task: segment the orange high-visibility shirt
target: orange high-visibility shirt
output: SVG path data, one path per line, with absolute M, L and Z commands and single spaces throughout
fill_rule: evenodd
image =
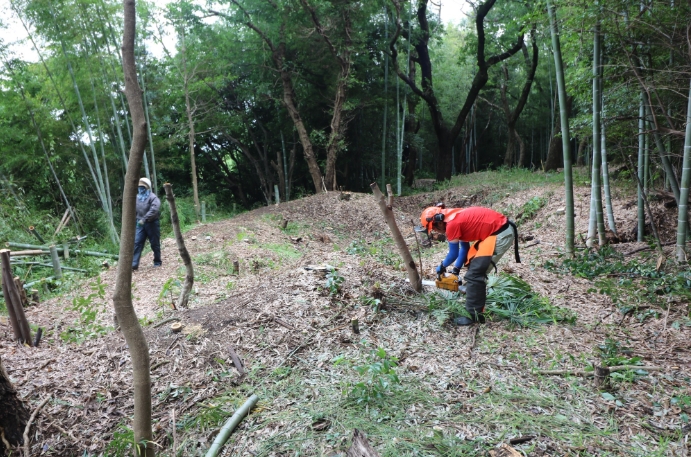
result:
M 491 209 L 482 207 L 469 207 L 460 212 L 455 215 L 452 220 L 448 221 L 446 227 L 446 236 L 449 241 L 455 241 L 457 240 L 470 242 L 471 241 L 483 240 L 501 228 L 508 221 L 507 217 Z

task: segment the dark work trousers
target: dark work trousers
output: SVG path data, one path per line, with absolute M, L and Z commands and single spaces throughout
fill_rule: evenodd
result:
M 491 265 L 492 260 L 492 256 L 477 256 L 469 262 L 468 270 L 464 277 L 466 284 L 466 308 L 472 319 L 476 318 L 476 314 L 483 313 L 486 301 L 486 284 L 487 272 Z
M 134 247 L 134 253 L 132 263 L 132 268 L 138 268 L 141 254 L 147 238 L 148 238 L 154 255 L 154 266 L 160 266 L 162 263 L 160 251 L 160 222 L 158 219 L 136 227 L 136 231 Z
M 514 235 L 512 227 L 507 227 L 496 234 L 496 242 L 492 256 L 477 256 L 472 259 L 468 266 L 468 271 L 464 277 L 466 283 L 466 308 L 473 320 L 476 314 L 483 313 L 486 302 L 486 283 L 487 275 L 494 269 L 501 258 L 510 248 L 514 243 Z

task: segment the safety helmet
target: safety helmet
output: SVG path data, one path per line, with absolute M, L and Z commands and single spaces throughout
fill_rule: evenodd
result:
M 421 225 L 419 227 L 422 229 L 418 231 L 424 231 L 429 234 L 435 221 L 440 222 L 444 221 L 443 205 L 438 205 L 430 207 L 424 209 L 421 214 L 420 221 Z
M 142 185 L 146 187 L 146 188 L 150 190 L 151 188 L 151 182 L 148 178 L 144 177 L 142 177 L 141 179 L 140 177 L 139 183 L 140 187 Z

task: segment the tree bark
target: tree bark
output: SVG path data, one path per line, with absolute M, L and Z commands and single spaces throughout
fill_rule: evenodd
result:
M 373 191 L 374 196 L 377 201 L 394 240 L 405 265 L 411 286 L 417 292 L 421 292 L 422 288 L 422 282 L 415 263 L 396 223 L 395 217 L 392 208 L 386 204 L 386 199 L 375 182 L 370 185 Z
M 186 269 L 186 277 L 178 299 L 177 306 L 182 308 L 187 307 L 190 293 L 194 282 L 194 273 L 193 266 L 190 255 L 185 245 L 184 239 L 181 232 L 174 194 L 170 183 L 165 183 L 164 187 L 171 214 L 171 222 L 173 226 L 177 247 Z
M 129 349 L 133 370 L 134 394 L 134 416 L 133 427 L 137 456 L 154 457 L 155 453 L 151 422 L 151 386 L 149 348 L 132 303 L 132 264 L 136 220 L 135 211 L 139 173 L 147 140 L 147 128 L 143 106 L 142 93 L 138 83 L 134 53 L 136 26 L 135 0 L 123 0 L 124 22 L 122 52 L 125 83 L 125 94 L 129 105 L 133 127 L 133 135 L 123 193 L 121 241 L 113 302 L 116 315 Z
M 5 455 L 6 449 L 3 441 L 7 441 L 12 446 L 20 446 L 23 442 L 23 433 L 30 415 L 30 412 L 24 403 L 20 400 L 14 387 L 12 384 L 0 358 L 0 436 L 5 439 L 0 439 L 0 455 Z

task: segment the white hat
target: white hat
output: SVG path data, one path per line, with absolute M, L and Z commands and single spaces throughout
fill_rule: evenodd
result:
M 147 187 L 147 189 L 151 190 L 151 182 L 148 178 L 142 177 L 139 181 L 139 185 L 143 185 Z

